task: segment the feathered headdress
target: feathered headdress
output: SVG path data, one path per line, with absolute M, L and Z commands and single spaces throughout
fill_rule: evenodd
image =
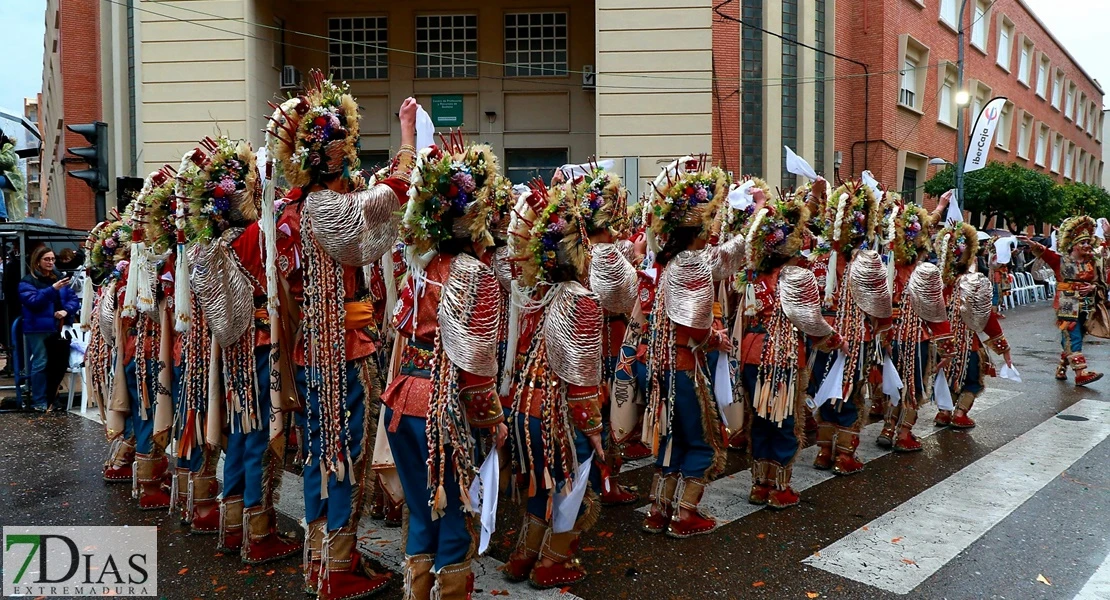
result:
M 1081 215 L 1068 218 L 1061 225 L 1057 233 L 1057 246 L 1062 254 L 1066 254 L 1070 252 L 1075 245 L 1083 241 L 1092 242 L 1097 223 L 1091 216 Z
M 770 266 L 769 259 L 774 256 L 790 257 L 800 253 L 809 231 L 805 225 L 809 219 L 809 210 L 804 202 L 794 196 L 767 202 L 751 219 L 749 225 L 744 233 L 746 241 L 747 255 L 746 269 L 757 272 L 765 272 Z
M 418 155 L 412 173 L 409 198 L 401 225 L 402 240 L 419 254 L 424 254 L 442 242 L 453 239 L 468 240 L 487 247 L 495 245 L 490 229 L 492 212 L 491 198 L 498 174 L 498 160 L 489 145 L 466 145 L 460 133 L 451 135 L 450 139 L 442 139 L 444 150 L 433 147 L 421 151 Z
M 529 288 L 542 284 L 552 284 L 562 279 L 560 272 L 580 281 L 586 273 L 589 245 L 585 219 L 579 204 L 567 195 L 565 186 L 546 187 L 542 181 L 537 179 L 530 183 L 528 192 L 521 195 L 514 208 L 510 228 L 510 259 L 519 265 L 521 286 Z
M 937 258 L 937 264 L 946 285 L 951 285 L 958 276 L 970 270 L 971 266 L 975 264 L 979 246 L 976 228 L 965 222 L 958 222 L 946 225 L 937 234 L 934 240 L 933 245 Z
M 271 146 L 270 150 L 276 159 L 287 182 L 294 187 L 303 187 L 321 175 L 342 174 L 348 178 L 359 169 L 359 115 L 357 103 L 350 94 L 346 82 L 337 84 L 315 69 L 309 72 L 309 84 L 304 94 L 287 100 L 280 105 L 270 104 L 274 109 L 267 131 Z
M 600 167 L 591 159 L 589 172 L 574 186 L 573 193 L 579 204 L 586 221 L 587 234 L 592 235 L 607 231 L 617 238 L 627 237 L 630 233 L 631 223 L 627 209 L 627 191 L 622 182 L 620 177 Z
M 644 204 L 643 220 L 648 232 L 648 244 L 654 252 L 660 251 L 673 231 L 683 227 L 700 228 L 702 237 L 707 237 L 711 231 L 713 222 L 729 191 L 730 181 L 728 173 L 717 167 L 710 167 L 705 154 L 697 158 L 683 157 L 666 166 L 652 184 L 654 192 Z
M 155 265 L 155 247 L 159 254 L 168 251 L 173 239 L 173 201 L 174 173 L 172 167 L 165 165 L 147 177 L 139 194 L 133 201 L 129 210 L 132 220 L 130 254 L 127 285 L 121 314 L 126 317 L 135 317 L 138 311 L 151 312 L 155 307 L 154 285 L 156 280 Z M 152 233 L 147 233 L 148 227 Z

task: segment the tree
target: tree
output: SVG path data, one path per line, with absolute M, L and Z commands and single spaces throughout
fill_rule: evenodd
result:
M 1038 222 L 1058 222 L 1067 214 L 1063 195 L 1058 192 L 1054 180 L 1049 176 L 1013 163 L 1008 164 L 992 161 L 983 168 L 965 175 L 963 197 L 959 199 L 961 208 L 984 216 L 982 222 L 989 222 L 992 217 L 1002 217 L 1020 229 Z M 937 196 L 955 187 L 955 169 L 951 166 L 935 174 L 924 186 L 926 193 Z
M 1065 209 L 1065 214 L 1069 216 L 1086 214 L 1096 218 L 1103 217 L 1110 217 L 1110 192 L 1098 186 L 1084 183 L 1077 183 L 1058 184 L 1053 192 L 1058 195 Z

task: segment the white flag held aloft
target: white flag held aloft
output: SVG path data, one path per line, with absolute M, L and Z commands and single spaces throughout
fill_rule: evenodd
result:
M 868 187 L 877 200 L 882 197 L 882 192 L 879 186 L 879 182 L 877 180 L 869 170 L 864 170 L 861 174 L 861 179 L 864 185 Z
M 435 129 L 431 117 L 423 107 L 418 104 L 416 119 L 416 147 L 421 150 L 429 147 L 434 144 L 434 135 Z
M 1013 236 L 1000 238 L 994 242 L 995 251 L 996 255 L 995 262 L 1001 265 L 1010 263 L 1012 251 L 1017 245 L 1017 239 Z
M 946 221 L 952 223 L 963 222 L 963 216 L 962 211 L 959 205 L 959 199 L 956 190 L 951 190 L 951 196 L 946 215 Z
M 582 164 L 578 165 L 566 164 L 559 168 L 567 180 L 573 180 L 578 177 L 584 177 L 592 171 L 593 164 Z M 608 171 L 612 170 L 615 165 L 615 160 L 603 160 L 596 163 L 599 168 Z
M 964 173 L 970 173 L 986 166 L 989 152 L 993 144 L 993 138 L 1005 104 L 1007 100 L 1005 97 L 996 97 L 989 101 L 983 108 L 978 116 L 972 129 L 967 153 L 964 164 Z
M 787 146 L 784 146 L 786 157 L 786 170 L 793 174 L 806 177 L 812 181 L 816 181 L 818 175 L 809 163 L 804 159 L 800 157 Z
M 745 210 L 754 203 L 753 191 L 755 183 L 754 180 L 749 180 L 732 188 L 729 192 L 727 199 L 730 207 L 735 210 Z

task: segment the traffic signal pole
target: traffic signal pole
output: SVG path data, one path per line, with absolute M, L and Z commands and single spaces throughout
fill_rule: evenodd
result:
M 89 168 L 71 171 L 67 171 L 69 175 L 82 180 L 95 192 L 95 213 L 97 222 L 102 222 L 107 218 L 106 203 L 106 193 L 109 188 L 108 177 L 109 173 L 108 156 L 108 138 L 107 123 L 97 121 L 89 124 L 67 125 L 67 129 L 82 136 L 90 145 L 85 147 L 67 148 L 67 152 L 71 154 L 87 164 Z

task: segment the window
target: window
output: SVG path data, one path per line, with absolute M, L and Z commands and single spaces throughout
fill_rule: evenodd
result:
M 1076 113 L 1075 124 L 1081 129 L 1083 128 L 1085 121 L 1085 116 L 1086 102 L 1084 94 L 1080 93 L 1076 103 Z
M 1059 110 L 1061 101 L 1063 84 L 1063 70 L 1057 69 L 1054 76 L 1053 81 L 1052 97 L 1051 101 L 1052 105 L 1055 109 Z
M 477 58 L 477 15 L 417 15 L 416 20 L 416 45 L 417 59 L 416 78 L 454 78 L 477 77 L 478 73 Z
M 1045 166 L 1045 162 L 1047 146 L 1048 128 L 1042 124 L 1038 132 L 1035 159 L 1035 163 L 1041 167 Z
M 798 47 L 796 43 L 783 42 L 781 49 L 782 78 L 781 85 L 781 143 L 792 148 L 797 146 L 798 138 Z M 782 34 L 789 39 L 797 39 L 799 31 L 799 0 L 782 0 Z M 784 184 L 788 176 L 785 153 L 782 158 L 782 169 Z
M 1063 177 L 1070 179 L 1072 174 L 1073 159 L 1074 149 L 1072 143 L 1068 142 L 1065 150 L 1064 167 Z
M 1098 113 L 1097 121 L 1095 125 L 1095 131 L 1094 135 L 1096 140 L 1101 143 L 1102 139 L 1104 123 L 1105 115 L 1105 111 Z
M 1077 173 L 1076 180 L 1083 183 L 1086 183 L 1086 174 L 1087 160 L 1084 152 L 1081 148 L 1078 152 L 1077 165 Z
M 1065 118 L 1071 119 L 1073 114 L 1073 110 L 1074 98 L 1076 90 L 1076 87 L 1074 83 L 1069 83 L 1068 86 L 1065 101 Z
M 923 111 L 923 94 L 918 92 L 924 90 L 928 68 L 918 68 L 928 64 L 929 49 L 906 33 L 899 37 L 899 62 L 903 67 L 900 77 L 900 84 L 898 100 L 899 104 L 918 112 Z
M 815 106 L 814 115 L 814 167 L 816 171 L 822 173 L 826 172 L 825 165 L 826 117 L 826 86 L 823 82 L 826 75 L 826 57 L 823 53 L 826 49 L 826 0 L 816 0 L 815 11 L 815 39 L 817 51 L 815 55 L 815 79 L 818 83 L 814 86 L 814 102 Z
M 957 24 L 957 15 L 956 0 L 940 0 L 940 19 L 949 25 L 955 28 Z
M 956 112 L 957 108 L 955 104 L 956 72 L 956 67 L 951 63 L 944 64 L 939 72 L 941 80 L 938 101 L 938 121 L 954 127 L 956 123 Z
M 968 89 L 970 97 L 971 109 L 969 115 L 969 119 L 971 119 L 972 126 L 974 126 L 974 120 L 977 119 L 980 113 L 991 97 L 991 88 L 977 80 L 971 80 L 968 85 Z
M 997 147 L 1006 150 L 1010 149 L 1010 139 L 1012 131 L 1013 107 L 1012 103 L 1006 102 L 1003 107 L 996 132 L 995 141 Z
M 763 33 L 759 29 L 763 22 L 763 0 L 742 0 L 742 19 L 750 27 L 741 27 L 741 75 L 744 81 L 741 94 L 741 109 L 743 126 L 741 134 L 741 167 L 743 173 L 763 173 L 763 124 L 764 90 L 760 82 L 764 73 Z
M 1088 115 L 1088 119 L 1087 134 L 1091 136 L 1095 135 L 1095 129 L 1097 121 L 1098 108 L 1096 104 L 1092 102 L 1089 109 Z
M 345 17 L 328 19 L 329 69 L 331 74 L 338 79 L 343 80 L 388 79 L 388 33 L 386 17 Z
M 1028 86 L 1033 52 L 1033 44 L 1029 39 L 1022 36 L 1022 40 L 1021 49 L 1019 57 L 1019 71 L 1017 76 L 1018 81 Z
M 1028 158 L 1029 145 L 1031 138 L 1033 127 L 1033 118 L 1031 114 L 1023 113 L 1021 119 L 1019 132 L 1017 154 L 1023 158 Z
M 510 13 L 505 15 L 505 73 L 506 77 L 523 76 L 567 76 L 568 58 L 567 12 L 547 12 L 545 13 Z
M 1041 52 L 1038 64 L 1036 93 L 1042 98 L 1047 98 L 1047 84 L 1050 64 L 1049 60 L 1045 54 Z
M 1062 151 L 1062 136 L 1059 134 L 1053 134 L 1052 153 L 1051 172 L 1060 173 L 1060 167 Z
M 988 0 L 975 0 L 975 6 L 973 16 L 971 39 L 971 44 L 981 50 L 986 51 L 987 34 L 989 26 L 989 21 L 988 14 L 990 5 Z
M 568 151 L 564 148 L 555 148 L 551 149 L 506 149 L 505 160 L 506 170 L 505 175 L 512 181 L 529 181 L 537 177 L 545 181 L 549 180 L 554 170 L 568 162 Z
M 1013 22 L 1002 15 L 999 20 L 999 33 L 997 51 L 997 64 L 1007 71 L 1010 71 L 1011 53 L 1012 49 L 1011 42 L 1013 38 L 1014 26 Z
M 916 200 L 917 194 L 918 169 L 907 166 L 903 172 L 903 179 L 901 195 L 903 199 L 911 201 Z

